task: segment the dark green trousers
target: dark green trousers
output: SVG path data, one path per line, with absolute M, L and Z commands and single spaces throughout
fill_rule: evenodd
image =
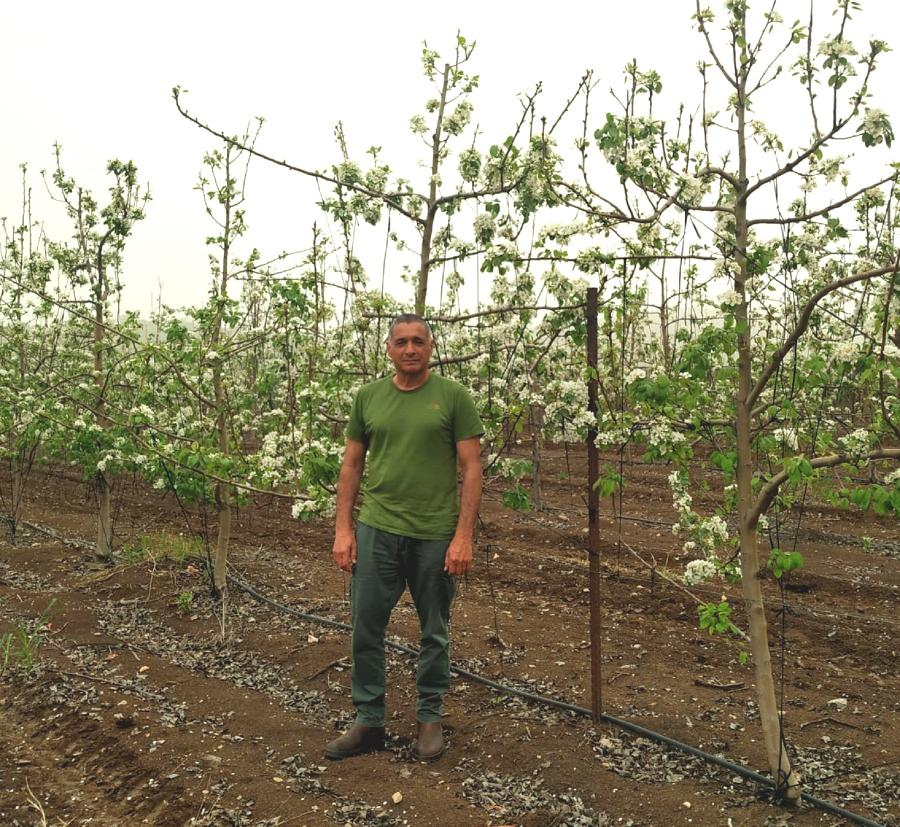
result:
M 442 697 L 449 688 L 449 622 L 450 608 L 455 592 L 455 579 L 443 570 L 449 540 L 422 540 L 393 534 L 359 523 L 356 530 L 357 559 L 350 586 L 352 621 L 352 699 L 357 711 L 357 722 L 367 726 L 383 726 L 385 711 L 385 633 L 392 611 L 407 586 L 415 604 L 421 627 L 420 652 L 417 667 L 417 721 L 422 722 L 439 721 L 442 713 Z

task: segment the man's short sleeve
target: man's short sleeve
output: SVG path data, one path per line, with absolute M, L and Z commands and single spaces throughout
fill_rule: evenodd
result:
M 353 440 L 364 444 L 368 444 L 363 415 L 362 392 L 360 389 L 355 396 L 351 410 L 346 430 L 346 437 Z
M 460 387 L 457 394 L 456 403 L 454 407 L 453 432 L 454 441 L 456 442 L 475 437 L 481 437 L 484 433 L 484 429 L 473 400 L 468 391 L 464 388 Z

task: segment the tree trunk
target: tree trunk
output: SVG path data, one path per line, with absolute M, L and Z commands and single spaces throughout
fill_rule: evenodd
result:
M 223 225 L 223 234 L 221 278 L 217 288 L 217 304 L 211 339 L 211 344 L 215 357 L 212 371 L 218 441 L 218 448 L 223 458 L 229 455 L 228 423 L 226 416 L 226 403 L 222 375 L 222 366 L 218 351 L 223 321 L 223 306 L 228 297 L 228 284 L 230 272 L 230 250 L 232 227 L 232 199 L 227 199 L 224 205 L 225 215 Z M 227 561 L 232 519 L 232 500 L 230 486 L 218 482 L 215 489 L 218 518 L 218 529 L 213 571 L 213 590 L 216 596 L 224 597 L 227 581 Z M 225 155 L 225 179 L 227 187 L 231 180 L 230 170 L 232 158 L 232 147 L 228 145 Z
M 217 596 L 222 596 L 226 592 L 227 578 L 227 561 L 229 544 L 231 532 L 232 514 L 231 496 L 227 486 L 220 483 L 217 487 L 218 529 L 217 540 L 214 560 L 213 581 Z
M 541 439 L 543 424 L 543 408 L 539 405 L 532 406 L 531 421 L 532 463 L 532 489 L 531 498 L 533 508 L 539 511 L 543 509 L 542 500 L 541 477 Z
M 226 569 L 232 519 L 232 503 L 231 486 L 221 483 L 216 484 L 216 503 L 218 515 L 218 529 L 213 574 L 213 587 L 217 596 L 224 595 L 226 587 Z M 230 452 L 226 411 L 226 404 L 220 360 L 216 359 L 213 369 L 213 381 L 215 401 L 217 412 L 216 422 L 218 438 L 218 448 L 223 457 L 229 456 Z M 217 347 L 219 341 L 222 321 L 220 315 L 216 320 L 212 338 L 213 348 Z M 226 295 L 224 291 L 227 284 L 227 268 L 222 283 L 222 297 Z
M 440 166 L 442 124 L 446 105 L 450 66 L 445 65 L 441 95 L 439 101 L 435 130 L 432 137 L 432 161 L 426 217 L 423 228 L 422 243 L 420 253 L 420 269 L 416 288 L 415 313 L 424 316 L 431 258 L 431 245 L 437 210 L 436 206 L 437 196 L 437 178 Z
M 105 343 L 105 303 L 107 298 L 105 278 L 105 265 L 102 243 L 98 249 L 96 260 L 97 282 L 95 287 L 94 308 L 95 313 L 93 333 L 94 347 L 94 377 L 96 390 L 95 411 L 95 421 L 102 430 L 109 430 L 110 423 L 105 410 L 104 349 Z M 95 553 L 100 560 L 107 561 L 111 559 L 113 551 L 110 494 L 110 484 L 103 471 L 98 468 L 95 478 L 95 486 L 98 510 L 98 522 L 97 541 Z
M 226 590 L 227 561 L 232 521 L 232 499 L 230 486 L 222 483 L 217 483 L 215 491 L 218 516 L 218 529 L 213 571 L 213 583 L 214 591 L 217 596 L 223 596 Z M 219 361 L 217 360 L 213 369 L 213 380 L 216 406 L 218 411 L 217 420 L 218 446 L 223 456 L 229 456 L 229 446 L 227 422 L 225 412 L 225 403 L 224 392 Z M 219 339 L 217 330 L 215 337 L 216 343 Z
M 781 723 L 777 702 L 768 639 L 767 624 L 761 586 L 759 553 L 756 520 L 751 518 L 753 497 L 751 489 L 752 472 L 750 444 L 750 408 L 744 404 L 739 404 L 737 412 L 737 450 L 738 458 L 737 481 L 738 485 L 742 591 L 748 618 L 751 649 L 761 723 L 769 766 L 776 784 L 786 785 L 785 795 L 788 800 L 799 800 L 801 777 L 792 769 L 782 736 Z M 746 371 L 741 368 L 742 397 L 749 393 L 749 384 L 743 381 Z
M 800 777 L 792 768 L 785 748 L 777 702 L 768 642 L 767 625 L 761 587 L 757 532 L 757 521 L 753 515 L 754 497 L 752 489 L 753 469 L 750 396 L 753 385 L 752 370 L 751 322 L 746 295 L 746 285 L 749 275 L 747 257 L 749 234 L 747 212 L 747 168 L 745 122 L 746 108 L 746 74 L 739 75 L 736 105 L 739 170 L 735 200 L 735 253 L 737 268 L 734 285 L 738 298 L 735 314 L 738 356 L 738 382 L 735 417 L 737 464 L 736 474 L 740 539 L 742 590 L 748 618 L 759 711 L 768 761 L 775 784 L 784 789 L 785 799 L 796 802 L 801 795 Z
M 24 476 L 23 466 L 17 451 L 13 456 L 11 462 L 11 476 L 12 480 L 10 518 L 10 529 L 13 542 L 15 541 L 18 522 L 24 490 Z
M 97 494 L 98 516 L 98 526 L 97 541 L 95 553 L 98 558 L 105 561 L 111 560 L 112 554 L 112 534 L 110 485 L 103 472 L 98 471 L 95 480 L 95 489 Z
M 664 365 L 666 370 L 670 370 L 673 362 L 671 348 L 671 344 L 669 332 L 669 321 L 668 302 L 665 291 L 666 287 L 664 280 L 662 283 L 662 297 L 660 307 L 660 321 L 661 343 L 663 354 Z

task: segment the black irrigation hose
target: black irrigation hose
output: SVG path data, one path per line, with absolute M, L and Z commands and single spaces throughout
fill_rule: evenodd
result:
M 748 768 L 618 717 L 602 713 L 600 717 L 602 721 L 721 767 L 774 791 L 776 786 L 772 779 Z M 593 715 L 590 709 L 503 684 L 450 663 L 451 672 L 488 688 L 543 705 L 589 718 Z M 301 611 L 273 600 L 230 574 L 226 576 L 228 582 L 256 599 L 284 613 L 325 626 L 349 632 L 353 630 L 349 624 Z M 817 798 L 806 793 L 801 793 L 801 799 L 815 808 L 841 817 L 864 827 L 885 827 L 879 823 L 827 801 Z M 388 639 L 385 645 L 393 650 L 414 656 L 420 654 L 417 648 Z
M 748 768 L 618 717 L 602 713 L 601 720 L 612 725 L 714 764 L 774 791 L 777 787 L 773 780 Z M 455 674 L 491 689 L 584 717 L 592 718 L 592 710 L 503 684 L 452 664 L 451 671 Z M 273 600 L 229 573 L 226 581 L 259 601 L 287 614 L 328 627 L 350 632 L 352 628 L 349 624 L 301 611 Z M 841 817 L 864 827 L 885 827 L 879 823 L 827 801 L 817 798 L 806 793 L 801 793 L 801 799 L 815 808 Z M 47 527 L 21 520 L 21 524 L 65 542 L 75 542 L 89 548 L 88 542 L 74 541 Z M 388 639 L 385 645 L 396 651 L 418 657 L 419 649 Z

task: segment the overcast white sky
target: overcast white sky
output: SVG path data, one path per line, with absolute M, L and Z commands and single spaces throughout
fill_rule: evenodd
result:
M 132 159 L 153 192 L 146 219 L 137 226 L 127 248 L 125 306 L 146 310 L 161 287 L 164 302 L 175 306 L 202 301 L 210 279 L 203 240 L 211 229 L 194 186 L 203 154 L 216 143 L 178 115 L 169 90 L 177 84 L 190 91 L 186 103 L 205 120 L 236 134 L 253 115 L 266 116 L 259 148 L 300 165 L 324 169 L 337 158 L 332 127 L 343 120 L 353 154 L 361 160 L 368 145 L 382 145 L 395 173 L 414 178 L 420 153 L 407 125 L 431 93 L 418 63 L 422 41 L 449 55 L 457 29 L 479 44 L 471 68 L 482 76 L 474 117 L 490 141 L 503 140 L 518 113 L 516 95 L 544 81 L 543 110 L 555 114 L 586 68 L 594 68 L 604 90 L 619 83 L 622 65 L 632 57 L 662 73 L 667 103 L 698 100 L 695 66 L 703 46 L 690 21 L 694 0 L 491 2 L 467 0 L 427 4 L 410 2 L 244 3 L 189 0 L 148 3 L 31 0 L 5 5 L 0 46 L 3 128 L 0 155 L 0 216 L 19 217 L 19 163 L 30 166 L 36 217 L 44 219 L 51 237 L 60 238 L 68 232 L 59 207 L 47 200 L 38 171 L 53 166 L 52 143 L 61 142 L 67 171 L 101 198 L 106 187 L 103 171 L 108 158 Z M 314 205 L 318 191 L 308 179 L 258 163 L 251 172 L 247 239 L 266 254 L 308 246 L 312 220 L 324 220 Z M 892 0 L 868 0 L 849 34 L 861 46 L 873 35 L 900 47 L 900 7 Z M 900 68 L 896 52 L 884 56 L 873 91 L 900 133 L 900 109 L 895 88 Z M 809 18 L 808 0 L 781 0 L 777 6 L 786 20 Z M 833 0 L 815 0 L 819 35 L 832 27 Z M 601 123 L 607 99 L 599 94 L 592 129 Z M 381 262 L 364 262 L 381 277 Z M 395 257 L 387 267 L 393 273 L 401 263 Z

